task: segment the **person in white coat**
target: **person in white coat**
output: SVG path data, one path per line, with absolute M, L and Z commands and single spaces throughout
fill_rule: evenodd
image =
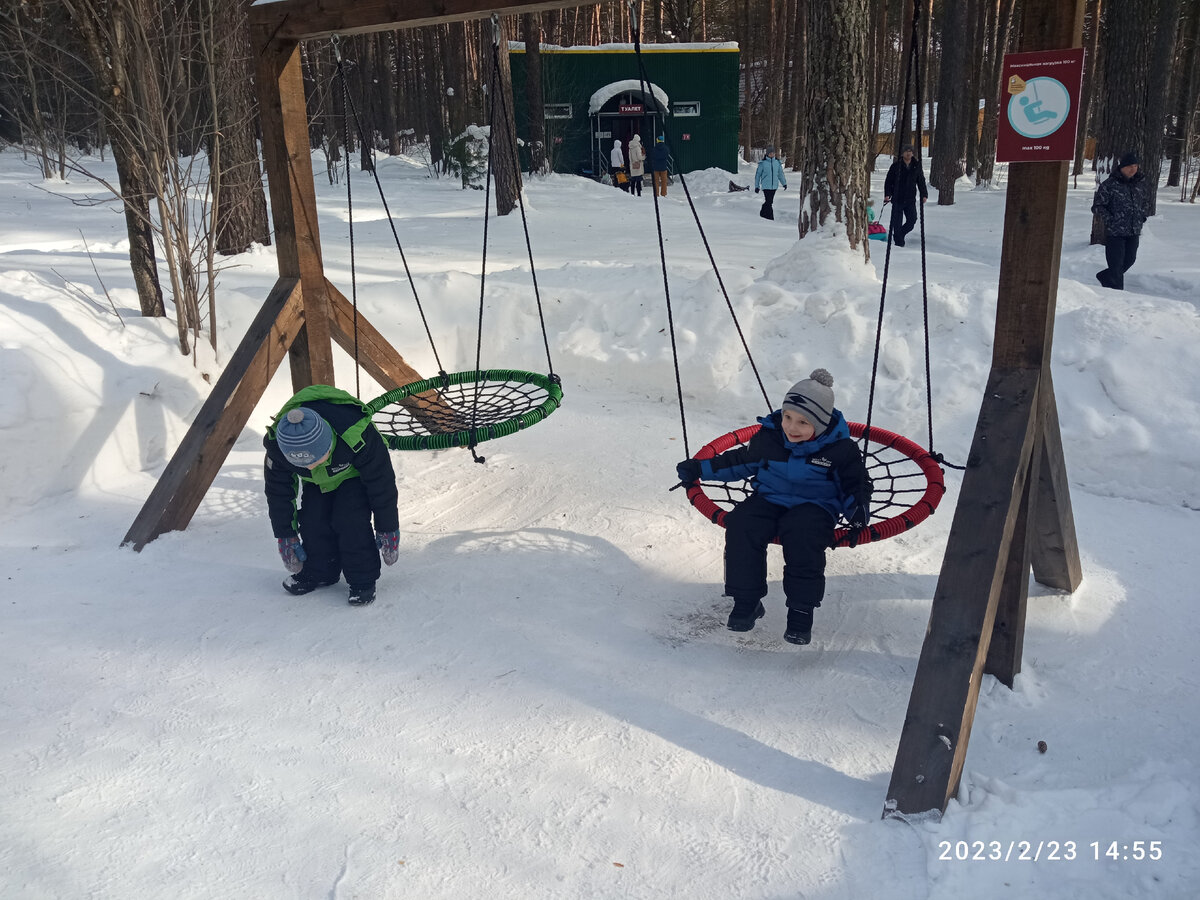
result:
M 628 192 L 629 188 L 629 184 L 627 174 L 624 170 L 625 161 L 620 139 L 615 139 L 610 155 L 610 167 L 614 183 L 623 190 Z M 622 179 L 621 175 L 627 175 Z
M 764 157 L 757 166 L 754 189 L 756 194 L 762 189 L 764 200 L 759 215 L 764 218 L 773 220 L 773 200 L 777 189 L 781 187 L 786 190 L 787 184 L 783 169 L 782 164 L 775 154 L 774 146 L 768 146 Z
M 646 153 L 641 141 L 640 135 L 635 133 L 631 138 L 629 144 L 629 188 L 631 195 L 641 196 L 642 190 L 642 184 L 645 168 Z

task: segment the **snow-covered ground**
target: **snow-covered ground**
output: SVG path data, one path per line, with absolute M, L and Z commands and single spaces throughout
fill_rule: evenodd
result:
M 880 819 L 960 480 L 951 470 L 942 510 L 912 533 L 830 556 L 828 592 L 809 647 L 786 645 L 777 554 L 766 618 L 747 636 L 725 631 L 720 532 L 669 490 L 684 453 L 651 200 L 564 175 L 535 180 L 525 194 L 555 371 L 564 379 L 564 407 L 530 431 L 483 446 L 483 466 L 463 451 L 393 454 L 401 489 L 401 563 L 385 571 L 374 606 L 350 609 L 342 586 L 297 599 L 286 595 L 261 492 L 262 429 L 292 391 L 284 364 L 189 527 L 135 552 L 117 546 L 276 277 L 273 247 L 230 259 L 219 284 L 219 354 L 180 357 L 171 321 L 139 319 L 118 207 L 70 203 L 100 191 L 86 182 L 44 183 L 13 149 L 0 153 L 0 649 L 0 896 L 7 898 L 811 898 L 815 900 L 1195 898 L 1200 877 L 1196 623 L 1200 518 L 1199 211 L 1164 188 L 1124 294 L 1097 287 L 1102 250 L 1087 244 L 1091 182 L 1069 192 L 1053 368 L 1085 579 L 1073 596 L 1032 585 L 1023 667 L 1014 691 L 985 679 L 960 794 L 939 823 Z M 853 421 L 865 418 L 884 254 L 879 243 L 868 265 L 833 232 L 795 241 L 796 190 L 777 195 L 778 220 L 761 221 L 753 193 L 725 193 L 731 174 L 709 170 L 688 181 L 771 400 L 818 365 L 833 372 L 838 405 Z M 926 207 L 935 445 L 952 462 L 966 458 L 990 360 L 1005 193 L 960 189 L 954 207 Z M 442 360 L 452 372 L 474 362 L 483 194 L 431 179 L 417 160 L 385 159 L 380 169 Z M 763 403 L 678 185 L 662 205 L 690 450 L 764 412 Z M 874 423 L 927 444 L 918 241 L 892 253 Z M 355 175 L 358 307 L 423 374 L 436 370 L 369 175 Z M 545 370 L 518 216 L 492 221 L 483 365 Z M 349 295 L 344 185 L 328 186 L 317 180 L 327 273 Z M 338 383 L 354 390 L 354 362 L 338 351 Z

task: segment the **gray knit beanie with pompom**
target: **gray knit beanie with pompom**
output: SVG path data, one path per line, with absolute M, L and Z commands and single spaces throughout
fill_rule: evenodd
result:
M 782 409 L 789 409 L 801 415 L 813 425 L 818 435 L 822 434 L 829 426 L 834 410 L 833 377 L 826 369 L 818 368 L 811 373 L 808 379 L 797 382 L 788 391 L 782 403 Z

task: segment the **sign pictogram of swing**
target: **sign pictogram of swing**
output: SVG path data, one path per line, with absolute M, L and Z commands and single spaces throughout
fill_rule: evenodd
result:
M 1002 73 L 1005 94 L 1001 97 L 996 160 L 1009 162 L 1038 161 L 1066 161 L 1074 158 L 1084 51 L 1079 48 L 1059 50 L 1011 54 L 1005 55 Z

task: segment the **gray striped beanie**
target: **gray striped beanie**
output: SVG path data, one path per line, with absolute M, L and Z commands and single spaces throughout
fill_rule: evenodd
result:
M 820 368 L 813 371 L 808 379 L 797 382 L 788 391 L 782 404 L 782 409 L 789 409 L 801 415 L 813 425 L 818 435 L 823 433 L 829 426 L 834 410 L 833 378 L 827 370 Z

